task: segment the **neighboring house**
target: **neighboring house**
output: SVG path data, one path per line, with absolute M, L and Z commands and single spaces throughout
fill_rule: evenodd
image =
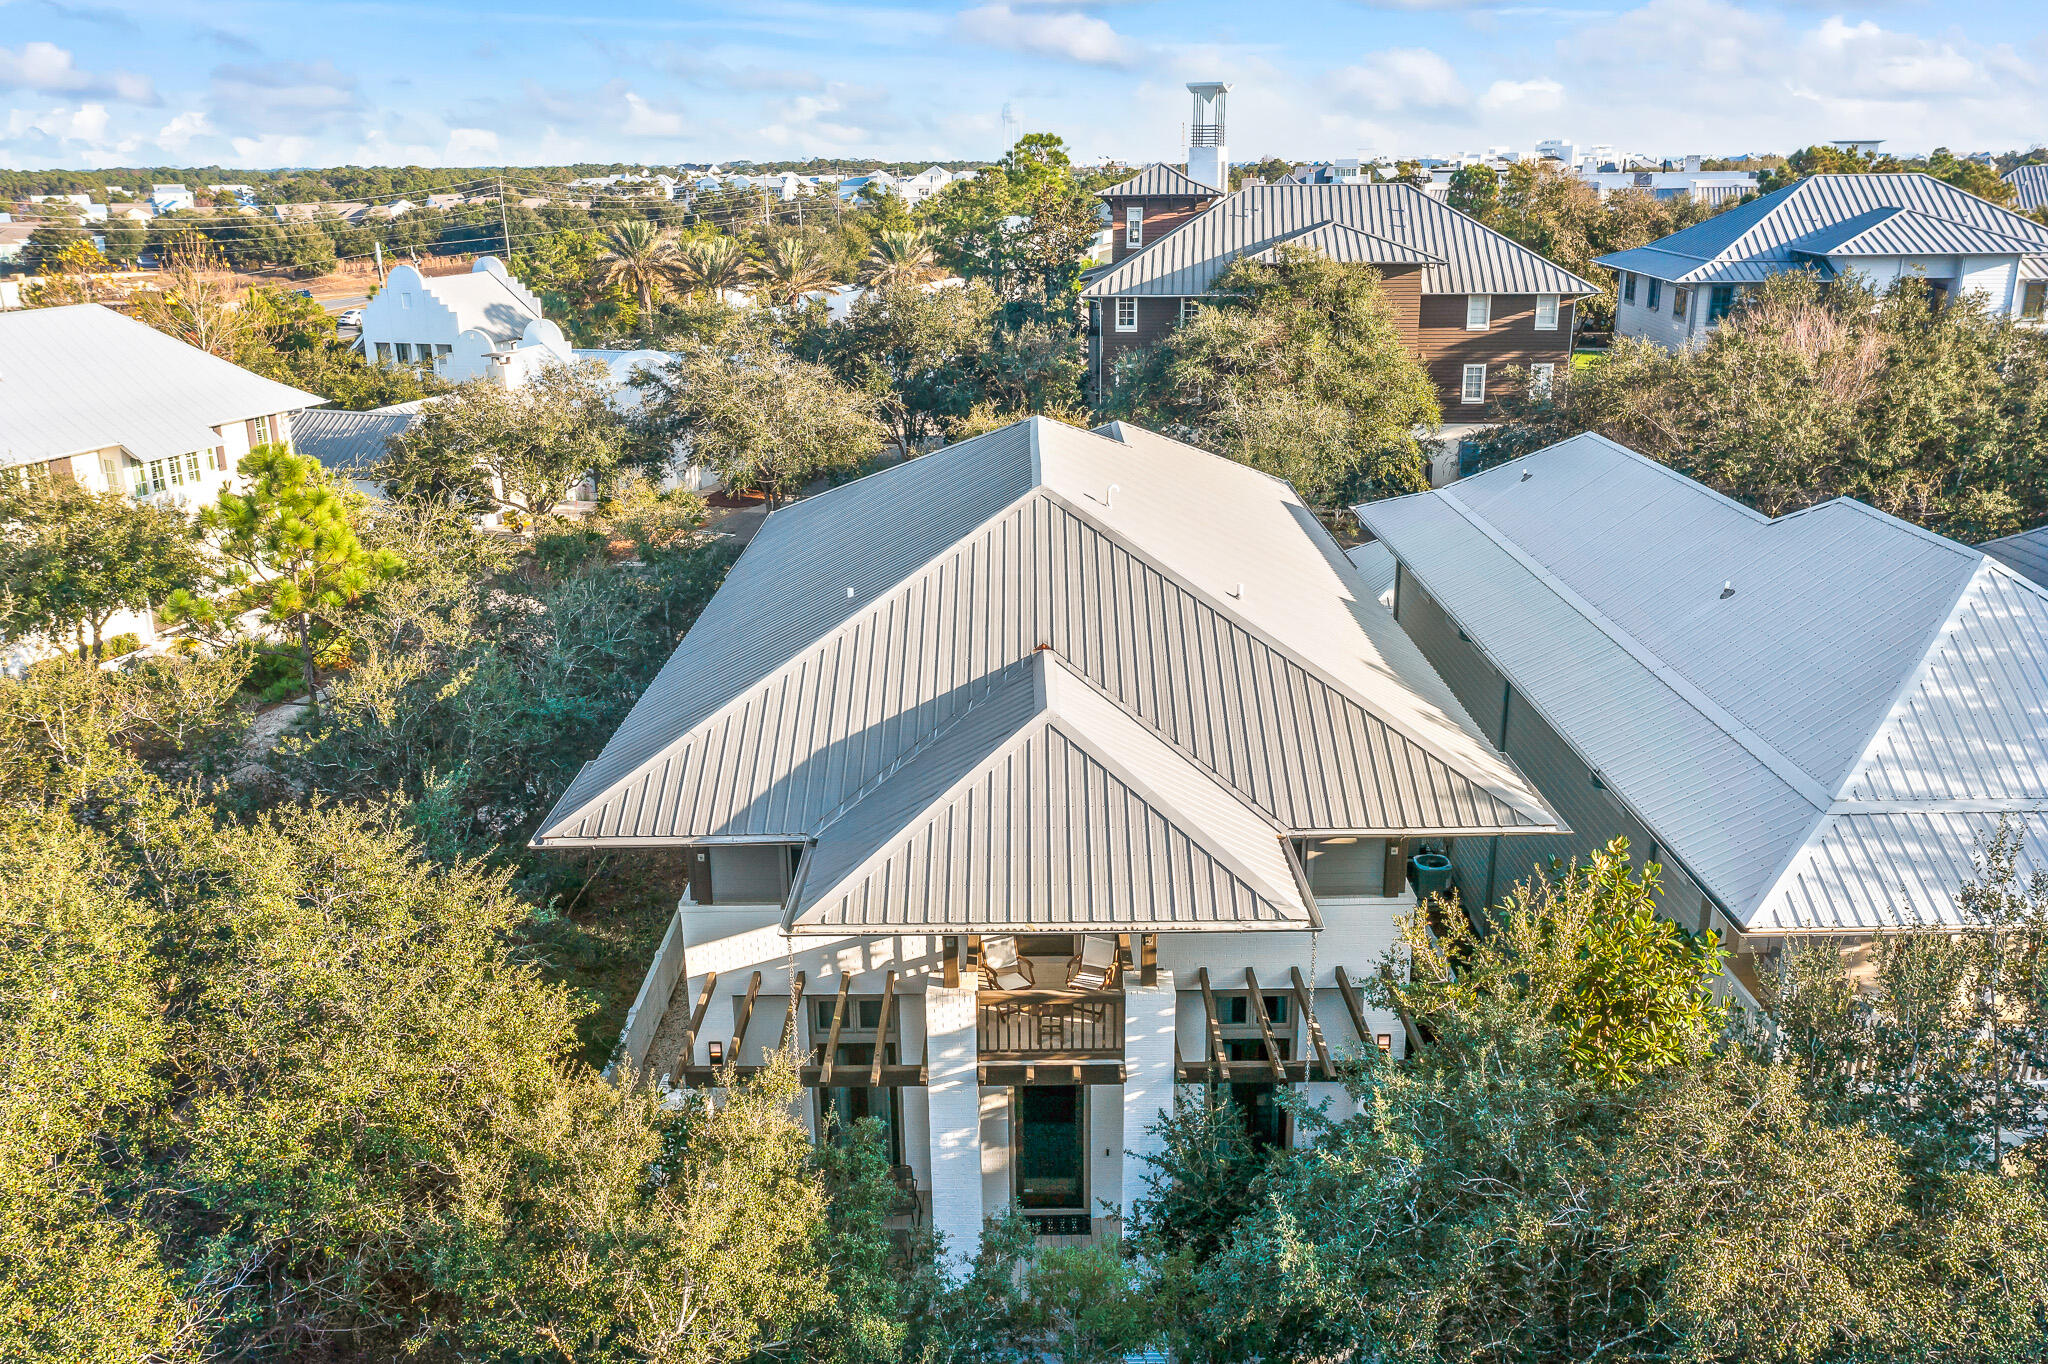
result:
M 1431 373 L 1452 435 L 1506 389 L 1511 368 L 1544 383 L 1570 363 L 1576 299 L 1597 291 L 1594 285 L 1406 183 L 1252 185 L 1227 196 L 1161 164 L 1099 193 L 1110 206 L 1115 237 L 1111 265 L 1094 273 L 1082 292 L 1090 307 L 1091 364 L 1099 385 L 1111 382 L 1117 357 L 1134 348 L 1155 344 L 1188 317 L 1234 260 L 1288 246 L 1312 248 L 1341 261 L 1369 264 L 1379 270 L 1402 337 Z
M 1759 177 L 1756 172 L 1705 172 L 1692 169 L 1680 171 L 1622 171 L 1616 172 L 1582 171 L 1578 177 L 1594 188 L 1603 200 L 1619 192 L 1644 193 L 1659 201 L 1687 199 L 1713 207 L 1756 192 Z
M 1107 1234 L 1143 1193 L 1177 1087 L 1218 1084 L 1237 1101 L 1256 1141 L 1289 1142 L 1283 1088 L 1350 1110 L 1331 1063 L 1350 1054 L 1409 1046 L 1402 1021 L 1360 999 L 1356 984 L 1381 967 L 1416 900 L 1402 873 L 1410 840 L 1556 832 L 1561 822 L 1489 743 L 1288 486 L 1248 467 L 1125 425 L 1082 430 L 1034 417 L 775 511 L 633 711 L 542 822 L 533 845 L 582 855 L 685 851 L 691 879 L 625 1028 L 616 1063 L 658 1083 L 716 1085 L 721 1064 L 758 1067 L 787 1035 L 803 1060 L 804 1114 L 817 1133 L 873 1116 L 956 1266 L 973 1255 L 985 1218 L 1015 1206 L 1045 1234 Z
M 332 217 L 359 225 L 370 206 L 365 202 L 344 201 L 331 203 L 295 203 L 274 205 L 274 211 L 279 221 L 318 220 Z
M 1584 854 L 1623 834 L 1635 859 L 1663 865 L 1662 911 L 1687 929 L 1715 928 L 1733 950 L 1732 973 L 1754 997 L 1760 960 L 1791 940 L 1958 925 L 1957 895 L 1983 842 L 2009 817 L 2022 828 L 2021 878 L 2048 867 L 2048 592 L 1984 554 L 1844 498 L 1772 520 L 1600 436 L 1585 434 L 1432 492 L 1360 506 L 1360 520 L 1399 561 L 1394 614 L 1494 744 L 1520 765 L 1574 831 L 1571 839 L 1457 838 L 1449 851 L 1465 905 L 1490 904 L 1550 857 Z
M 941 192 L 957 179 L 973 179 L 976 172 L 968 171 L 956 174 L 934 164 L 916 175 L 897 181 L 896 188 L 911 206 L 919 204 Z
M 36 228 L 34 223 L 0 223 L 0 262 L 18 258 L 26 252 L 31 237 Z
M 2033 163 L 2015 167 L 2001 178 L 2013 188 L 2015 195 L 2014 208 L 2021 213 L 2035 213 L 2048 208 L 2048 163 Z
M 557 325 L 544 319 L 540 300 L 508 273 L 501 260 L 481 256 L 467 273 L 427 277 L 413 264 L 393 267 L 381 289 L 364 305 L 360 339 L 365 356 L 379 364 L 416 365 L 455 381 L 483 378 L 500 384 L 522 382 L 544 362 L 569 362 L 570 350 Z
M 257 192 L 253 186 L 245 184 L 214 184 L 207 187 L 216 205 L 234 204 L 244 207 L 256 207 Z
M 60 203 L 71 205 L 78 210 L 83 222 L 106 222 L 109 210 L 107 205 L 94 202 L 88 194 L 28 195 L 30 202 L 39 204 Z
M 384 489 L 376 469 L 389 453 L 389 442 L 406 431 L 427 399 L 364 411 L 355 411 L 333 408 L 310 408 L 297 414 L 293 421 L 294 445 L 300 453 L 316 458 L 328 473 L 347 480 L 356 491 L 373 498 L 383 499 Z
M 886 191 L 903 192 L 897 178 L 885 171 L 878 171 L 868 174 L 848 177 L 837 182 L 835 190 L 841 200 L 853 201 L 865 193 L 875 197 Z
M 2048 589 L 2048 525 L 2030 531 L 1985 542 L 1977 546 L 1981 551 L 1999 560 L 2036 583 Z
M 149 202 L 152 211 L 158 215 L 176 211 L 193 209 L 196 202 L 194 192 L 183 184 L 157 184 L 152 186 Z
M 264 378 L 96 303 L 0 313 L 0 478 L 61 481 L 194 509 L 214 502 L 224 487 L 239 486 L 238 462 L 254 445 L 292 442 L 294 413 L 326 400 Z M 117 618 L 108 632 L 135 631 L 148 643 L 156 634 L 148 616 Z
M 1740 291 L 1786 269 L 1809 269 L 1858 278 L 1881 290 L 1904 278 L 1922 279 L 1938 297 L 1974 294 L 1995 314 L 2041 320 L 2048 291 L 2048 228 L 1923 173 L 1818 174 L 1641 247 L 1602 256 L 1596 262 L 1618 273 L 1616 334 L 1651 340 L 1674 350 L 1704 336 L 1732 309 Z

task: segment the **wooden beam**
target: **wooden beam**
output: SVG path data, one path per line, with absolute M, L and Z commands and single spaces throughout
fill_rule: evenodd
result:
M 1156 985 L 1157 969 L 1157 944 L 1158 936 L 1156 932 L 1143 934 L 1141 938 L 1139 970 L 1141 985 L 1148 988 Z
M 1397 991 L 1391 991 L 1394 1008 L 1402 1025 L 1407 1043 L 1407 1053 L 1411 1056 L 1424 1045 L 1424 1040 L 1417 1025 L 1402 1002 Z M 1382 973 L 1385 977 L 1388 973 L 1384 967 Z
M 1293 993 L 1302 1016 L 1305 1020 L 1309 1039 L 1322 1066 L 1326 1077 L 1334 1075 L 1334 1063 L 1315 1012 L 1313 989 L 1305 982 L 1299 967 L 1291 967 Z
M 1335 966 L 1335 976 L 1339 989 L 1362 1047 L 1373 1043 L 1373 1034 L 1365 1019 L 1358 998 L 1342 964 Z
M 1197 978 L 1205 1009 L 1207 1031 L 1209 1079 L 1217 1078 L 1216 1067 L 1223 1066 L 1223 1077 L 1227 1079 L 1227 1065 L 1223 1057 L 1223 1044 L 1219 1019 L 1214 997 L 1210 985 L 1206 966 L 1198 969 Z
M 683 1046 L 683 1060 L 686 1065 L 696 1065 L 695 1045 L 698 1032 L 712 996 L 718 973 L 712 970 L 707 976 L 685 1031 Z
M 822 1062 L 822 1083 L 829 1086 L 832 1081 L 838 1045 L 847 1004 L 851 979 L 851 974 L 842 970 L 841 983 L 836 996 L 832 1022 Z
M 870 1070 L 869 1087 L 879 1089 L 891 1016 L 894 1005 L 896 974 L 892 968 L 886 974 L 880 1013 L 876 1034 Z
M 793 1048 L 797 1036 L 800 1004 L 804 993 L 806 982 L 806 974 L 800 971 L 794 975 L 794 983 L 779 1045 L 781 1049 Z
M 1246 966 L 1245 977 L 1250 993 L 1250 1009 L 1258 1023 L 1269 1068 L 1276 1079 L 1285 1079 L 1285 1069 L 1263 1001 L 1262 990 L 1252 967 Z
M 749 985 L 737 1018 L 728 1060 L 738 1066 L 745 1037 L 763 978 L 763 973 L 757 970 L 752 973 Z
M 958 988 L 960 980 L 960 964 L 961 938 L 955 934 L 944 938 L 943 955 L 943 969 L 944 985 L 948 988 Z

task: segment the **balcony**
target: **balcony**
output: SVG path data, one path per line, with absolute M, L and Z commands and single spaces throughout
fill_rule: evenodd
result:
M 1125 1015 L 1122 991 L 1031 990 L 982 991 L 977 994 L 977 1046 L 983 1083 L 1121 1083 L 1123 1067 Z

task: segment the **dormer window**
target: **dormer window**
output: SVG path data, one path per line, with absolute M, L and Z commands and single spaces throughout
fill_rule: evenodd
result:
M 1142 246 L 1144 237 L 1144 218 L 1142 206 L 1131 206 L 1126 209 L 1126 246 L 1131 249 L 1136 249 Z

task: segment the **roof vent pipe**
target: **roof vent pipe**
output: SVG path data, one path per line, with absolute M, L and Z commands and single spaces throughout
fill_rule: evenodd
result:
M 855 589 L 849 586 L 846 590 L 846 596 L 849 601 L 855 598 Z
M 1113 504 L 1113 498 L 1120 490 L 1120 485 L 1112 483 L 1108 486 L 1103 501 L 1106 509 L 1110 508 Z
M 1724 600 L 1734 595 L 1735 591 L 1732 580 L 1725 582 L 1719 595 L 1720 599 Z

